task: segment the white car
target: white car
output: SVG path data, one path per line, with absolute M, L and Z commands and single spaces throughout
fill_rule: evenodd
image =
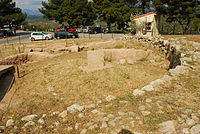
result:
M 32 40 L 30 41 L 41 40 L 48 40 L 53 39 L 53 35 L 52 34 L 48 34 L 43 32 L 32 32 L 31 35 L 30 39 Z

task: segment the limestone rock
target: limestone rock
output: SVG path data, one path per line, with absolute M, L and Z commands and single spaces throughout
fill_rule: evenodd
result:
M 135 116 L 135 113 L 133 112 L 128 112 L 128 115 L 131 116 Z
M 51 115 L 52 116 L 58 115 L 60 112 L 56 111 L 57 112 L 52 112 Z
M 65 118 L 67 115 L 68 111 L 66 110 L 64 111 L 58 115 L 58 117 Z
M 145 109 L 145 106 L 143 105 L 141 106 L 139 106 L 139 110 L 142 111 L 146 110 Z
M 85 110 L 86 109 L 95 108 L 95 104 L 92 104 L 88 105 L 84 105 Z
M 22 118 L 21 120 L 24 121 L 32 121 L 33 119 L 38 117 L 38 115 L 34 114 L 33 115 L 29 115 Z
M 198 124 L 194 126 L 190 129 L 190 133 L 193 134 L 200 134 L 200 124 Z
M 175 125 L 173 120 L 169 120 L 169 121 L 164 122 L 160 124 L 159 125 L 159 129 L 160 127 L 159 132 L 161 132 L 163 134 L 177 134 L 176 130 L 175 129 Z
M 57 127 L 61 126 L 60 125 L 60 123 L 61 122 L 57 121 L 52 124 L 52 128 Z
M 195 120 L 191 119 L 187 119 L 186 122 L 187 125 L 190 126 L 190 127 L 195 125 L 196 124 Z
M 133 133 L 136 134 L 141 134 L 143 133 L 135 132 Z
M 92 125 L 87 129 L 92 130 L 98 127 L 98 125 L 96 124 Z
M 110 119 L 107 117 L 105 117 L 101 120 L 104 121 L 108 121 Z
M 108 124 L 114 127 L 115 127 L 115 123 L 116 125 L 115 120 L 112 120 L 108 122 Z
M 106 97 L 106 101 L 110 102 L 111 101 L 115 99 L 117 99 L 115 98 L 117 97 L 110 95 Z
M 119 112 L 117 113 L 121 116 L 125 116 L 127 114 L 124 112 Z
M 134 121 L 131 121 L 130 123 L 132 127 L 135 127 Z
M 192 114 L 191 113 L 191 117 L 195 122 L 196 123 L 200 122 L 199 121 L 199 119 L 196 115 Z
M 170 82 L 172 79 L 172 77 L 168 75 L 165 75 L 160 79 L 163 80 L 164 83 L 170 83 Z
M 96 109 L 95 109 L 91 111 L 93 114 L 99 113 L 100 112 Z
M 87 129 L 83 129 L 80 133 L 81 134 L 86 134 L 87 133 Z
M 138 96 L 143 95 L 145 94 L 145 91 L 137 89 L 136 88 L 133 92 L 134 97 L 135 96 L 136 96 L 140 95 Z
M 164 83 L 163 80 L 159 79 L 153 81 L 149 84 L 151 85 L 155 88 L 160 86 L 160 85 Z
M 147 104 L 148 103 L 151 103 L 153 101 L 150 99 L 146 99 Z
M 44 124 L 45 122 L 43 118 L 40 118 L 38 121 L 39 124 Z
M 106 117 L 110 118 L 114 118 L 115 116 L 112 114 L 110 114 Z
M 75 129 L 78 130 L 79 126 L 79 123 L 76 123 L 75 125 Z
M 153 86 L 149 84 L 149 85 L 144 86 L 142 89 L 142 90 L 149 91 L 154 91 L 154 90 Z
M 67 111 L 71 113 L 74 113 L 78 111 L 80 112 L 84 110 L 84 107 L 77 104 L 74 104 L 72 105 L 68 107 L 67 106 Z
M 83 118 L 84 116 L 84 114 L 83 113 L 79 113 L 78 116 L 79 118 Z
M 35 125 L 35 122 L 31 121 L 28 121 L 24 126 L 24 127 L 33 126 Z
M 178 66 L 174 69 L 170 69 L 169 72 L 172 76 L 176 76 L 186 74 L 188 71 L 188 67 L 182 66 Z
M 182 133 L 185 134 L 189 134 L 189 129 L 187 128 L 183 128 Z
M 101 104 L 102 102 L 102 100 L 98 100 L 96 104 L 97 105 Z
M 119 59 L 119 64 L 123 64 L 122 65 L 126 63 L 126 60 L 125 59 L 121 59 L 120 61 Z
M 131 65 L 135 64 L 134 63 L 134 61 L 129 59 L 128 61 L 127 59 L 127 63 Z
M 104 121 L 103 120 L 101 127 L 99 128 L 103 129 L 101 128 L 106 128 L 108 126 L 106 122 Z
M 47 115 L 45 114 L 43 114 L 41 118 L 46 118 Z
M 14 120 L 13 119 L 9 119 L 6 123 L 6 127 L 14 126 Z
M 70 131 L 74 129 L 72 127 L 68 127 L 67 130 Z
M 141 112 L 143 116 L 147 116 L 152 113 L 148 111 L 141 111 Z

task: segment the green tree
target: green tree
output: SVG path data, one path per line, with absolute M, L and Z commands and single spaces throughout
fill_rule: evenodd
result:
M 18 25 L 26 19 L 27 15 L 22 13 L 21 9 L 20 8 L 16 8 L 15 2 L 12 2 L 12 0 L 1 0 L 0 3 L 0 26 L 2 27 L 3 25 L 7 25 L 9 24 L 11 28 L 11 23 L 15 23 L 13 24 Z
M 64 2 L 64 0 L 49 0 L 48 2 L 42 1 L 42 6 L 44 7 L 40 8 L 39 7 L 39 11 L 45 16 L 43 17 L 50 20 L 54 20 L 60 23 L 61 25 L 64 21 L 64 17 L 65 17 L 64 11 L 64 7 L 62 6 Z
M 93 21 L 95 18 L 95 16 L 92 10 L 91 6 L 91 2 L 88 2 L 88 0 L 50 0 L 47 2 L 42 2 L 42 6 L 44 6 L 38 10 L 43 14 L 44 14 L 44 17 L 50 20 L 55 20 L 61 24 L 64 22 L 67 22 L 70 26 L 74 26 L 87 25 L 93 23 Z
M 69 25 L 73 26 L 88 25 L 92 25 L 95 18 L 95 16 L 92 10 L 91 6 L 91 2 L 88 2 L 88 0 L 72 0 L 74 1 L 69 0 L 65 0 L 64 4 L 63 2 L 64 12 L 65 16 L 64 19 Z
M 155 7 L 159 14 L 166 16 L 167 16 L 167 22 L 177 22 L 181 25 L 182 29 L 182 33 L 185 34 L 190 27 L 192 20 L 196 18 L 199 18 L 199 0 L 155 0 L 154 3 Z
M 105 21 L 107 24 L 109 31 L 110 31 L 111 24 L 114 23 L 118 24 L 118 27 L 124 29 L 125 25 L 130 21 L 130 18 L 131 14 L 134 14 L 136 10 L 133 8 L 132 7 L 133 3 L 135 3 L 135 0 L 93 0 L 93 6 L 95 14 L 101 19 L 99 20 Z

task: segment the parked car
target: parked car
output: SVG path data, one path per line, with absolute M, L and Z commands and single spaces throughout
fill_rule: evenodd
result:
M 67 31 L 70 32 L 75 32 L 76 30 L 76 28 L 67 28 Z
M 70 32 L 62 30 L 58 31 L 60 32 L 55 32 L 54 34 L 55 38 L 59 39 L 64 38 L 78 38 L 79 37 L 78 32 Z
M 3 28 L 6 32 L 7 37 L 8 36 L 11 36 L 16 35 L 16 29 L 14 25 L 4 25 Z
M 31 41 L 40 40 L 48 40 L 53 39 L 53 35 L 52 34 L 48 34 L 43 32 L 32 32 L 30 37 Z
M 6 30 L 0 30 L 0 37 L 5 37 L 7 34 Z
M 76 28 L 76 32 L 81 33 L 83 32 L 83 28 L 82 27 L 80 28 Z
M 91 34 L 93 34 L 102 33 L 102 28 L 100 27 L 89 27 L 88 33 L 89 32 Z
M 89 32 L 89 28 L 92 26 L 86 26 L 84 27 L 83 28 L 83 33 L 88 33 Z

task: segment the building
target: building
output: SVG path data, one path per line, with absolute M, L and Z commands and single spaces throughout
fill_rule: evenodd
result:
M 152 11 L 154 12 L 151 12 L 137 16 L 134 17 L 135 24 L 136 30 L 136 35 L 142 37 L 150 38 L 151 37 L 157 37 L 159 35 L 158 28 L 158 15 L 156 11 Z

